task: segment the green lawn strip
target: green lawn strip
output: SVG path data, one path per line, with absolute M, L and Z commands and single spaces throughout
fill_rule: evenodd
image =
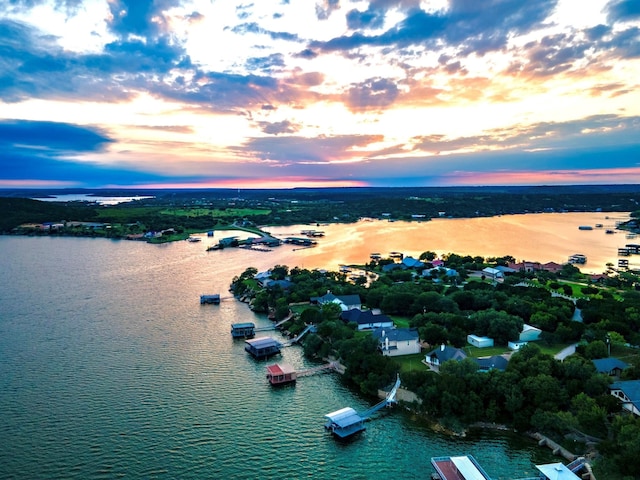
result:
M 424 364 L 425 354 L 423 353 L 419 353 L 417 354 L 405 355 L 394 357 L 393 358 L 394 361 L 399 364 L 401 373 L 413 371 L 429 370 L 429 367 Z

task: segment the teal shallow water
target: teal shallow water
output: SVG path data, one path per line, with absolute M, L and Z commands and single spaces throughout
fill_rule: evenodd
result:
M 256 362 L 244 352 L 244 342 L 230 339 L 230 324 L 241 321 L 270 325 L 226 292 L 232 277 L 251 265 L 262 269 L 277 263 L 294 265 L 283 251 L 279 257 L 239 250 L 207 254 L 201 245 L 184 242 L 160 246 L 132 242 L 67 238 L 0 237 L 0 475 L 5 479 L 220 478 L 246 479 L 267 478 L 428 479 L 432 470 L 429 463 L 431 456 L 473 454 L 494 479 L 509 479 L 534 475 L 534 463 L 549 461 L 549 453 L 526 440 L 489 431 L 461 440 L 433 434 L 421 421 L 400 410 L 386 412 L 367 424 L 367 430 L 349 443 L 335 442 L 323 428 L 323 415 L 348 405 L 362 411 L 375 401 L 359 397 L 344 387 L 334 373 L 301 378 L 296 385 L 272 390 L 265 380 L 265 362 Z M 282 359 L 299 368 L 310 366 L 296 346 L 284 349 Z M 220 292 L 224 300 L 219 306 L 199 305 L 199 294 Z

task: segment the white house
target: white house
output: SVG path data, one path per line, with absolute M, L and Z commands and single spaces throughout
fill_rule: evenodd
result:
M 341 311 L 347 311 L 353 309 L 361 309 L 361 300 L 359 295 L 349 295 L 337 296 L 328 291 L 327 294 L 320 297 L 313 297 L 310 299 L 311 303 L 316 303 L 320 305 L 330 303 L 334 303 L 341 307 Z
M 482 274 L 486 277 L 492 279 L 504 278 L 503 277 L 503 273 L 500 269 L 489 267 L 487 267 L 482 270 Z
M 417 330 L 407 329 L 392 329 L 378 328 L 373 331 L 374 337 L 378 339 L 380 349 L 383 355 L 388 356 L 397 356 L 420 353 L 421 347 Z
M 521 332 L 519 336 L 519 342 L 535 341 L 539 339 L 542 331 L 537 328 L 527 324 L 524 324 Z
M 467 337 L 467 342 L 472 345 L 479 348 L 485 348 L 494 346 L 494 340 L 488 337 L 483 337 L 470 334 Z

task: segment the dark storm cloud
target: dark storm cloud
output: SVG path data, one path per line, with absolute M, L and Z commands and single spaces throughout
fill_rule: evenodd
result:
M 605 10 L 608 15 L 608 20 L 612 23 L 620 21 L 624 21 L 640 19 L 640 0 L 612 0 L 607 6 Z
M 386 46 L 405 47 L 413 45 L 434 46 L 438 41 L 459 47 L 463 52 L 483 54 L 487 52 L 504 48 L 510 35 L 525 33 L 538 26 L 554 11 L 558 0 L 542 0 L 526 2 L 519 0 L 489 0 L 482 2 L 471 0 L 452 0 L 448 12 L 431 13 L 418 9 L 410 10 L 405 19 L 381 34 L 369 36 L 356 32 L 349 36 L 338 37 L 326 42 L 311 42 L 309 48 L 324 51 L 349 50 L 365 46 Z
M 57 122 L 14 120 L 0 120 L 0 176 L 3 180 L 22 181 L 62 182 L 68 184 L 81 184 L 85 186 L 100 186 L 110 184 L 121 184 L 125 185 L 156 181 L 162 177 L 151 174 L 106 166 L 76 159 L 81 155 L 86 158 L 94 154 L 103 153 L 108 145 L 114 141 L 100 129 Z

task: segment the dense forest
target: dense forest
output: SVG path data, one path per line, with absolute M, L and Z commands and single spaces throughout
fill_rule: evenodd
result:
M 317 359 L 335 356 L 346 366 L 345 381 L 364 394 L 375 395 L 379 389 L 391 384 L 397 372 L 401 371 L 402 385 L 415 393 L 420 400 L 410 407 L 456 432 L 476 422 L 504 424 L 522 432 L 539 431 L 569 446 L 570 450 L 584 455 L 595 444 L 600 455 L 596 461 L 600 471 L 636 477 L 640 474 L 640 465 L 632 460 L 640 456 L 640 418 L 622 414 L 620 404 L 609 392 L 611 377 L 597 372 L 591 360 L 607 357 L 610 349 L 630 364 L 620 377 L 625 380 L 640 379 L 640 356 L 633 346 L 640 344 L 640 294 L 633 287 L 626 289 L 592 285 L 573 265 L 557 274 L 544 273 L 540 279 L 533 273 L 516 273 L 497 283 L 478 279 L 460 282 L 435 281 L 413 273 L 405 281 L 382 273 L 378 267 L 369 266 L 379 277 L 368 286 L 354 284 L 341 273 L 301 269 L 278 265 L 270 270 L 272 279 L 287 281 L 284 289 L 278 281 L 268 288 L 261 288 L 255 280 L 256 269 L 250 268 L 233 280 L 232 289 L 237 296 L 251 298 L 252 307 L 259 311 L 271 311 L 276 319 L 286 318 L 293 303 L 298 313 L 285 326 L 291 335 L 299 333 L 309 322 L 317 325 L 317 332 L 303 339 L 305 355 Z M 374 337 L 339 319 L 340 308 L 333 304 L 300 306 L 315 296 L 323 295 L 328 289 L 335 295 L 359 295 L 367 308 L 380 308 L 399 322 L 417 330 L 426 347 L 444 344 L 464 348 L 467 334 L 489 335 L 504 352 L 508 341 L 517 339 L 524 322 L 543 330 L 541 339 L 512 354 L 506 369 L 481 372 L 473 359 L 445 362 L 436 374 L 418 360 L 410 370 L 404 369 L 398 357 L 383 356 Z M 583 315 L 583 323 L 572 320 L 575 304 L 571 300 L 551 295 L 555 288 L 559 291 L 569 282 L 582 282 L 584 295 L 578 303 Z M 484 266 L 486 259 L 452 256 L 461 271 Z M 561 362 L 549 352 L 572 343 L 578 343 L 577 352 Z M 522 286 L 522 280 L 539 282 L 537 287 Z

